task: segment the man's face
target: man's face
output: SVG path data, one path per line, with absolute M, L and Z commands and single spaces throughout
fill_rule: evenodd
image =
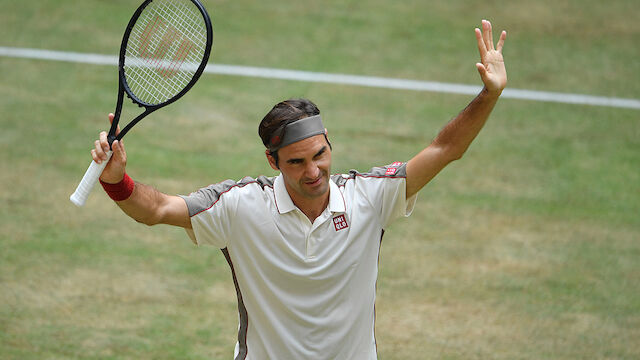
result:
M 268 156 L 271 167 L 281 171 L 285 184 L 290 195 L 294 200 L 301 197 L 309 200 L 327 195 L 329 188 L 329 178 L 331 163 L 331 152 L 330 147 L 326 140 L 324 135 L 319 134 L 286 146 L 278 150 L 279 162 L 278 161 L 279 169 L 275 164 L 273 157 Z

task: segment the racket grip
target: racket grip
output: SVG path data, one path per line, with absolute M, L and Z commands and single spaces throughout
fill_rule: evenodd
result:
M 112 151 L 107 151 L 107 159 L 103 161 L 99 164 L 92 160 L 92 161 L 75 191 L 70 197 L 70 201 L 79 207 L 84 205 L 90 193 L 97 182 L 100 176 L 110 159 L 112 155 Z

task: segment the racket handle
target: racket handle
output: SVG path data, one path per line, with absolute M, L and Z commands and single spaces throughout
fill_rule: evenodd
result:
M 99 164 L 92 160 L 92 161 L 75 191 L 70 197 L 70 201 L 76 205 L 80 207 L 84 205 L 90 193 L 97 182 L 102 172 L 106 166 L 110 159 L 112 155 L 112 151 L 107 151 L 107 159 L 103 161 Z

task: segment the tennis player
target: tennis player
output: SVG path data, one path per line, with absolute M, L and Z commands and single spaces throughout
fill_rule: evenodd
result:
M 125 213 L 137 221 L 150 225 L 163 223 L 184 227 L 195 244 L 209 244 L 221 249 L 231 268 L 238 299 L 239 327 L 234 359 L 377 359 L 374 329 L 376 284 L 379 251 L 384 229 L 396 219 L 411 214 L 419 190 L 452 161 L 460 159 L 485 123 L 507 82 L 502 53 L 506 32 L 501 33 L 497 46 L 493 45 L 491 23 L 482 20 L 482 30 L 475 29 L 481 62 L 476 65 L 485 86 L 479 95 L 461 112 L 443 128 L 431 144 L 406 163 L 398 162 L 362 173 L 352 171 L 347 174 L 331 175 L 332 151 L 318 108 L 308 99 L 294 99 L 277 103 L 259 124 L 259 134 L 266 148 L 266 158 L 271 167 L 280 173 L 275 177 L 245 178 L 237 182 L 229 180 L 201 189 L 187 196 L 170 196 L 133 180 L 125 174 L 126 154 L 122 143 L 113 142 L 113 156 L 101 176 L 103 187 Z M 96 163 L 105 160 L 108 143 L 104 131 L 91 152 Z

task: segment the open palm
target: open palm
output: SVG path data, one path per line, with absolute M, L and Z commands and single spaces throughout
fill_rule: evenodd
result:
M 506 36 L 506 32 L 502 30 L 497 46 L 494 47 L 492 32 L 492 27 L 490 22 L 486 20 L 482 20 L 482 31 L 477 28 L 475 30 L 481 62 L 476 65 L 486 89 L 491 92 L 501 93 L 505 87 L 507 82 L 507 75 L 503 57 L 502 50 Z

